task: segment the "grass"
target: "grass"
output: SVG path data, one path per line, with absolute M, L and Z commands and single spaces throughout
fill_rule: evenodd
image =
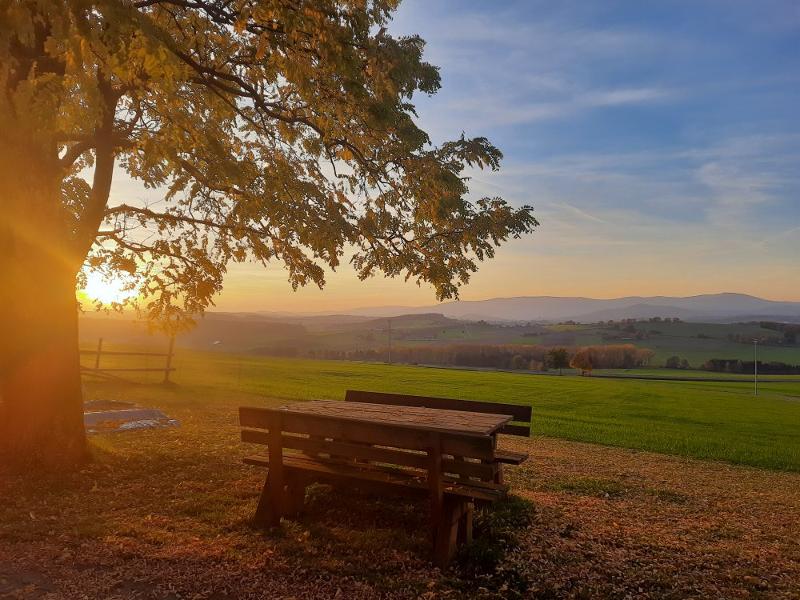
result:
M 684 378 L 701 379 L 723 379 L 752 384 L 753 380 L 753 373 L 744 374 L 736 373 L 714 372 L 696 369 L 637 368 L 632 369 L 598 369 L 593 372 L 597 375 L 622 375 L 632 377 L 651 377 L 680 379 Z M 759 373 L 758 378 L 759 382 L 772 381 L 783 381 L 796 382 L 800 381 L 800 375 L 775 375 Z M 577 370 L 572 373 L 577 375 Z
M 594 477 L 583 477 L 554 482 L 551 486 L 553 490 L 569 492 L 580 495 L 603 497 L 616 497 L 622 495 L 625 490 L 624 486 L 619 482 L 614 480 L 593 478 Z
M 718 458 L 770 462 L 797 470 L 797 412 L 800 384 L 771 383 L 757 405 L 740 384 L 694 384 L 545 377 L 319 361 L 269 359 L 184 352 L 178 353 L 174 385 L 86 381 L 87 399 L 127 400 L 161 408 L 182 423 L 179 428 L 91 436 L 94 460 L 78 472 L 13 476 L 0 474 L 0 597 L 111 598 L 344 598 L 361 599 L 565 597 L 634 597 L 641 598 L 795 596 L 800 564 L 796 540 L 800 531 L 800 475 L 545 438 L 502 437 L 500 444 L 511 450 L 531 452 L 531 460 L 505 472 L 515 498 L 476 518 L 477 541 L 462 550 L 454 567 L 443 573 L 430 564 L 427 504 L 314 487 L 306 497 L 306 514 L 267 533 L 250 526 L 264 472 L 240 464 L 248 449 L 239 441 L 236 407 L 247 404 L 276 405 L 290 399 L 341 397 L 347 387 L 402 390 L 531 403 L 535 408 L 535 432 L 556 436 L 578 435 L 633 447 L 652 445 L 668 452 L 674 439 L 705 437 L 717 443 Z M 750 419 L 756 439 L 740 425 Z M 771 450 L 759 455 L 756 438 Z
M 271 358 L 182 351 L 176 356 L 175 388 L 153 387 L 151 403 L 157 406 L 191 408 L 212 404 L 234 419 L 239 395 L 246 394 L 257 404 L 260 397 L 282 400 L 303 400 L 315 398 L 342 399 L 347 388 L 526 404 L 534 408 L 533 434 L 540 435 L 783 470 L 800 471 L 800 382 L 763 381 L 757 399 L 746 382 L 674 382 L 600 379 L 466 371 L 334 361 Z

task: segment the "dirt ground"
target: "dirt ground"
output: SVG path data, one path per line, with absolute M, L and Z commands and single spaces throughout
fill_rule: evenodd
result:
M 560 440 L 503 438 L 500 445 L 532 453 L 526 465 L 507 469 L 507 480 L 526 506 L 524 515 L 485 528 L 482 543 L 463 553 L 452 568 L 442 573 L 430 564 L 425 505 L 387 499 L 381 500 L 320 488 L 310 491 L 306 516 L 265 534 L 248 526 L 263 475 L 236 462 L 243 453 L 228 422 L 217 437 L 200 435 L 208 422 L 176 430 L 112 436 L 95 462 L 78 474 L 32 478 L 0 476 L 0 598 L 107 599 L 380 598 L 800 598 L 800 474 L 773 472 Z

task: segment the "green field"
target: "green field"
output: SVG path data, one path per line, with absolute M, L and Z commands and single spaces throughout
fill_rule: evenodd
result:
M 153 405 L 168 409 L 176 402 L 185 408 L 213 403 L 224 405 L 232 416 L 242 397 L 255 404 L 264 399 L 342 398 L 347 388 L 411 393 L 528 404 L 534 408 L 533 434 L 702 458 L 721 460 L 767 468 L 800 471 L 800 383 L 773 381 L 763 382 L 757 399 L 749 382 L 670 382 L 543 376 L 497 372 L 482 372 L 333 361 L 267 358 L 218 353 L 179 351 L 176 360 L 175 387 L 148 386 Z M 134 395 L 141 398 L 141 388 Z
M 777 332 L 760 327 L 757 323 L 729 323 L 660 322 L 638 321 L 633 327 L 645 337 L 641 339 L 608 325 L 591 324 L 559 325 L 546 326 L 541 335 L 515 339 L 515 343 L 536 343 L 546 345 L 584 346 L 605 344 L 628 343 L 653 350 L 655 354 L 651 362 L 654 366 L 662 366 L 668 357 L 675 355 L 687 359 L 692 366 L 699 367 L 707 360 L 713 358 L 735 359 L 747 361 L 753 360 L 753 344 L 730 341 L 728 335 L 739 335 L 749 339 L 775 336 Z M 761 345 L 758 349 L 758 359 L 763 362 L 776 361 L 800 365 L 800 346 Z M 622 336 L 617 340 L 602 337 L 610 334 Z
M 593 376 L 612 376 L 649 378 L 690 379 L 703 379 L 707 380 L 720 379 L 753 383 L 754 375 L 750 373 L 741 374 L 690 369 L 674 369 L 642 367 L 630 369 L 598 369 L 593 371 Z M 761 372 L 758 376 L 759 384 L 768 381 L 777 381 L 800 382 L 800 374 L 794 375 L 766 375 Z M 564 370 L 565 373 L 579 374 L 578 370 Z

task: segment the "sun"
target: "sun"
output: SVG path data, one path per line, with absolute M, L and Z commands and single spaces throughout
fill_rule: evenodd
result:
M 86 282 L 83 292 L 91 299 L 106 304 L 122 303 L 138 294 L 138 286 L 131 287 L 132 280 L 117 276 L 113 276 L 109 279 L 101 273 L 96 271 L 87 273 Z

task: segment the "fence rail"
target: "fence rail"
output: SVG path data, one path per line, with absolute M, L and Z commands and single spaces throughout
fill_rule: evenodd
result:
M 172 365 L 172 361 L 174 354 L 174 337 L 171 336 L 167 352 L 115 351 L 103 350 L 103 338 L 99 338 L 96 350 L 80 350 L 80 355 L 91 355 L 95 356 L 94 366 L 90 367 L 81 365 L 82 372 L 103 377 L 120 378 L 113 375 L 114 372 L 163 372 L 164 375 L 163 382 L 169 384 L 171 372 L 176 370 Z M 166 358 L 164 367 L 101 367 L 101 358 L 103 355 L 112 356 L 131 356 L 162 357 Z

